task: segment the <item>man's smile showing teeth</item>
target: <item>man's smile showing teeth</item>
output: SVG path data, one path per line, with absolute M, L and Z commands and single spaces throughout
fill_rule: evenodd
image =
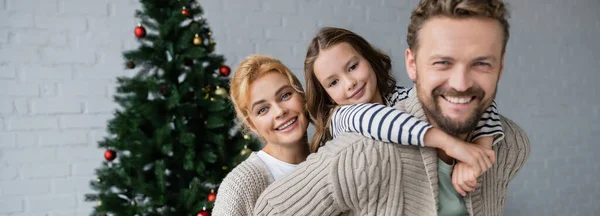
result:
M 449 102 L 457 104 L 465 104 L 470 102 L 475 98 L 473 97 L 460 97 L 446 96 L 442 96 L 442 98 L 443 98 Z

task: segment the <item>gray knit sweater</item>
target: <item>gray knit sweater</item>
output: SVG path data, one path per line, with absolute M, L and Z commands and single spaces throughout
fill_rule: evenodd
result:
M 261 159 L 253 151 L 250 156 L 231 171 L 223 180 L 218 190 L 217 195 L 212 213 L 213 216 L 230 216 L 234 215 L 239 216 L 251 215 L 255 203 L 260 194 L 274 180 L 270 172 Z
M 430 215 L 437 215 L 438 202 L 437 155 L 435 148 L 423 148 L 385 143 L 366 138 L 358 134 L 345 133 L 320 148 L 318 153 L 312 154 L 294 172 L 269 186 L 258 198 L 253 215 Z M 470 215 L 502 215 L 508 185 L 529 157 L 530 147 L 528 137 L 522 129 L 512 121 L 502 116 L 501 121 L 506 137 L 493 147 L 498 157 L 493 167 L 477 179 L 483 185 L 465 197 L 466 206 Z M 416 91 L 412 91 L 407 100 L 396 106 L 421 119 L 427 120 L 416 96 Z

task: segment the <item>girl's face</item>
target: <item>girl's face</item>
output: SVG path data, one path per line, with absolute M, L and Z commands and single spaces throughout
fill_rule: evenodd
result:
M 383 103 L 380 92 L 377 87 L 377 77 L 367 60 L 348 43 L 344 42 L 332 46 L 325 50 L 321 50 L 314 63 L 314 74 L 327 93 L 336 104 L 343 105 L 365 103 Z
M 305 104 L 303 100 L 302 95 L 295 90 L 287 77 L 279 73 L 273 72 L 264 75 L 251 83 L 249 90 L 249 111 L 248 115 L 250 128 L 261 137 L 266 140 L 267 144 L 284 145 L 292 145 L 301 144 L 306 145 L 305 139 L 306 131 L 309 123 L 308 118 L 305 114 Z

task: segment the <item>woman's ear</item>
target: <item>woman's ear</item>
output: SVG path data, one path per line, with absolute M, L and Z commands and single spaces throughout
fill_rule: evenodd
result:
M 253 132 L 253 133 L 258 134 L 258 133 L 255 127 L 250 120 L 247 119 L 245 123 L 246 123 L 248 129 Z

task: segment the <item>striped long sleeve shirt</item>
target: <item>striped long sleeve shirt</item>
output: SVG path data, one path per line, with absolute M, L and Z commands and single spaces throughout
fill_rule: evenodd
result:
M 414 88 L 409 88 L 397 86 L 394 91 L 384 97 L 387 105 L 367 103 L 369 104 L 359 104 L 340 106 L 333 112 L 330 124 L 330 132 L 333 138 L 344 132 L 356 132 L 361 134 L 366 137 L 380 141 L 396 143 L 404 145 L 409 145 L 424 146 L 424 134 L 432 125 L 398 109 L 392 107 L 408 98 L 408 94 Z M 494 136 L 493 145 L 504 138 L 504 134 L 495 102 L 487 109 L 481 117 L 474 131 L 470 136 L 469 141 L 486 136 Z

